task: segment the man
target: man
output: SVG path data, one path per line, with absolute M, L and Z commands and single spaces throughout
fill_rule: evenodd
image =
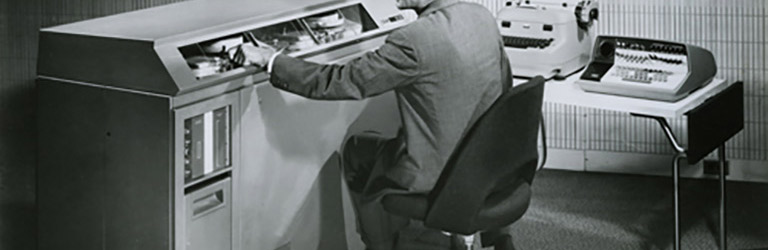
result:
M 409 223 L 406 219 L 391 215 L 383 210 L 379 201 L 382 195 L 394 192 L 413 193 L 426 193 L 432 189 L 451 153 L 466 130 L 512 83 L 511 74 L 501 38 L 494 19 L 490 12 L 480 5 L 451 0 L 397 0 L 398 8 L 415 10 L 419 16 L 417 20 L 391 33 L 381 47 L 343 65 L 324 65 L 307 62 L 277 53 L 267 48 L 242 46 L 248 62 L 268 68 L 271 83 L 277 88 L 314 99 L 338 100 L 343 99 L 362 99 L 390 91 L 395 92 L 403 126 L 395 139 L 385 139 L 370 135 L 355 135 L 346 142 L 343 152 L 343 163 L 345 178 L 355 201 L 358 218 L 359 231 L 368 249 L 392 249 L 398 230 Z

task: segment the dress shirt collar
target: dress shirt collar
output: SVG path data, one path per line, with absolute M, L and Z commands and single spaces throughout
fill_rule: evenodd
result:
M 423 17 L 428 15 L 438 10 L 449 6 L 455 4 L 459 2 L 459 0 L 434 0 L 433 2 L 426 6 L 423 10 L 419 12 L 419 17 Z

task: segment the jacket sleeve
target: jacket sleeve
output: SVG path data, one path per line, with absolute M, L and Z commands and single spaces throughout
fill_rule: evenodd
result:
M 283 55 L 277 56 L 273 63 L 270 81 L 275 87 L 312 99 L 338 100 L 359 99 L 377 95 L 395 88 L 413 83 L 419 74 L 419 62 L 417 52 L 401 32 L 396 31 L 391 34 L 380 48 L 375 51 L 367 53 L 342 65 L 328 64 L 318 64 Z

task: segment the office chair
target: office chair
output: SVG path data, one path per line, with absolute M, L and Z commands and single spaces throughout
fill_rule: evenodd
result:
M 518 220 L 528 208 L 531 195 L 530 187 L 535 173 L 538 158 L 537 141 L 545 80 L 538 76 L 525 83 L 510 89 L 500 97 L 495 102 L 466 133 L 453 152 L 432 191 L 427 194 L 392 194 L 384 196 L 382 201 L 384 209 L 390 213 L 422 221 L 426 227 L 440 230 L 453 234 L 463 235 L 467 248 L 471 249 L 474 234 L 501 228 Z M 483 248 L 495 243 L 495 239 L 483 239 Z

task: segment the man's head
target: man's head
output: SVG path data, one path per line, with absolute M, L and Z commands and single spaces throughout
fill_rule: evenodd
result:
M 402 9 L 413 9 L 417 11 L 421 10 L 435 0 L 395 0 L 397 3 L 397 8 Z

